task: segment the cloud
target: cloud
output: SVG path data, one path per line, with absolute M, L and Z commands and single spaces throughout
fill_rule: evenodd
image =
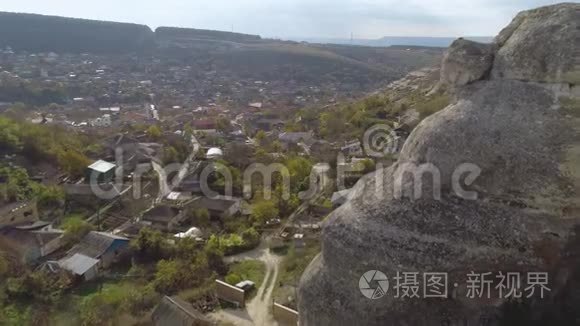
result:
M 73 0 L 18 0 L 1 5 L 1 10 L 59 15 L 75 17 L 132 22 L 146 24 L 154 28 L 158 26 L 174 26 L 229 30 L 233 26 L 235 31 L 270 36 L 288 37 L 292 36 L 315 37 L 349 37 L 351 32 L 360 38 L 376 38 L 388 35 L 420 36 L 494 35 L 513 18 L 518 11 L 559 2 L 555 0 L 406 0 L 294 0 L 289 1 L 267 0 L 167 0 L 163 1 L 143 0 L 101 0 L 81 3 Z

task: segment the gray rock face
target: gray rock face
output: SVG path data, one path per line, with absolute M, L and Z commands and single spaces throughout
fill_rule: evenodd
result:
M 500 48 L 496 54 L 492 74 L 493 78 L 525 80 L 524 81 L 579 83 L 580 79 L 580 13 L 578 4 L 569 3 L 555 6 L 544 7 L 520 13 L 509 26 L 500 32 L 495 41 Z
M 495 46 L 485 47 L 461 40 L 455 42 L 443 63 L 454 67 L 441 80 L 455 86 L 456 98 L 450 106 L 421 122 L 408 138 L 395 165 L 366 176 L 357 183 L 348 202 L 331 214 L 323 229 L 322 252 L 310 265 L 301 279 L 298 300 L 301 325 L 465 325 L 478 325 L 482 317 L 490 317 L 494 326 L 500 317 L 498 308 L 503 302 L 496 293 L 489 298 L 471 299 L 466 297 L 466 277 L 472 271 L 486 272 L 513 271 L 548 271 L 556 283 L 566 284 L 571 273 L 560 267 L 569 254 L 566 244 L 573 236 L 572 228 L 580 214 L 580 115 L 574 90 L 577 85 L 564 78 L 570 67 L 569 50 L 562 40 L 571 38 L 568 34 L 556 37 L 551 49 L 532 49 L 526 44 L 541 41 L 549 30 L 569 33 L 568 25 L 575 26 L 580 20 L 571 21 L 580 9 L 580 5 L 562 4 L 522 13 L 497 37 Z M 394 279 L 398 272 L 448 272 L 448 294 L 446 298 L 418 299 L 395 298 Z M 382 299 L 369 300 L 359 290 L 359 278 L 368 270 L 380 270 L 389 277 L 391 288 Z M 493 60 L 489 60 L 491 47 L 497 49 Z M 490 68 L 494 77 L 486 75 Z
M 453 86 L 462 86 L 481 79 L 489 72 L 492 66 L 494 53 L 493 52 L 493 45 L 479 43 L 463 39 L 458 39 L 452 43 L 450 47 L 444 56 L 441 69 L 441 83 Z

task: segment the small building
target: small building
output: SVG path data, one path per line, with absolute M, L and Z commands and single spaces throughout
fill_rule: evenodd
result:
M 363 149 L 359 140 L 354 140 L 349 142 L 348 142 L 343 146 L 340 148 L 341 152 L 348 156 L 360 156 L 364 155 L 363 150 Z
M 129 239 L 127 238 L 118 236 L 110 233 L 91 231 L 77 244 L 69 251 L 66 258 L 60 261 L 62 262 L 77 254 L 80 254 L 98 260 L 98 269 L 105 269 L 107 268 L 120 259 L 127 250 L 129 246 Z
M 116 165 L 112 163 L 101 160 L 98 160 L 92 164 L 87 167 L 85 179 L 89 182 L 95 180 L 99 183 L 108 183 L 112 181 L 115 175 Z
M 253 123 L 255 127 L 261 130 L 268 131 L 270 131 L 276 129 L 281 129 L 284 125 L 284 121 L 280 119 L 276 118 L 263 118 L 257 120 Z
M 174 207 L 166 205 L 161 205 L 152 208 L 144 213 L 141 219 L 142 223 L 162 231 L 169 232 L 173 231 L 180 222 L 185 218 L 185 214 L 181 209 Z
M 192 124 L 191 124 L 194 129 L 208 130 L 211 129 L 217 129 L 217 124 L 215 120 L 205 119 L 201 119 L 203 120 L 196 120 L 192 121 Z
M 64 231 L 56 230 L 47 231 L 39 230 L 32 230 L 20 229 L 15 227 L 9 226 L 0 229 L 0 248 L 20 261 L 25 264 L 32 264 L 37 263 L 40 259 L 49 255 L 59 249 L 62 244 L 61 240 Z
M 191 304 L 177 297 L 173 297 L 165 296 L 152 313 L 151 317 L 153 325 L 158 326 L 209 326 L 214 324 L 200 312 L 194 308 Z
M 110 200 L 118 197 L 122 195 L 129 187 L 128 185 L 123 185 L 123 187 L 119 188 L 114 184 L 108 183 L 110 184 L 89 185 L 91 184 L 64 184 L 63 187 L 68 199 L 87 204 L 95 203 L 95 199 L 105 199 Z M 95 186 L 99 188 L 102 192 L 98 197 L 93 188 Z
M 94 279 L 98 276 L 98 270 L 99 260 L 86 256 L 82 254 L 77 253 L 73 255 L 62 260 L 58 263 L 61 268 L 66 270 L 85 281 L 90 281 Z
M 201 186 L 201 182 L 196 174 L 191 174 L 187 176 L 186 176 L 180 184 L 180 185 L 175 188 L 176 191 L 183 192 L 192 194 L 201 193 L 202 191 Z
M 251 108 L 257 109 L 261 109 L 263 107 L 263 103 L 261 102 L 252 102 L 254 103 L 250 103 L 247 105 Z
M 214 147 L 209 149 L 206 154 L 206 158 L 212 160 L 219 159 L 223 157 L 223 152 L 221 149 L 217 148 Z
M 109 114 L 105 114 L 102 116 L 97 118 L 90 121 L 89 122 L 90 125 L 94 127 L 110 127 L 112 123 L 111 115 Z
M 201 197 L 192 202 L 192 207 L 204 209 L 207 209 L 209 213 L 212 218 L 220 219 L 229 217 L 235 215 L 241 211 L 241 199 L 226 197 L 222 196 L 218 196 L 213 198 Z
M 284 145 L 297 144 L 300 142 L 310 142 L 313 138 L 314 137 L 312 131 L 307 131 L 309 132 L 285 132 L 281 133 L 278 137 L 278 140 Z

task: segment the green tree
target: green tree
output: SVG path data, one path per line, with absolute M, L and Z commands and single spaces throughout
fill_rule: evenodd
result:
M 212 244 L 209 240 L 204 249 L 205 258 L 207 262 L 208 268 L 216 272 L 221 275 L 224 275 L 227 271 L 227 266 L 223 260 L 224 255 L 223 251 L 219 248 L 219 244 L 214 240 Z M 213 234 L 211 238 L 217 239 Z
M 9 272 L 10 266 L 8 261 L 5 256 L 1 251 L 0 254 L 0 280 L 1 280 L 5 279 Z
M 187 287 L 189 279 L 191 275 L 188 267 L 186 263 L 180 260 L 162 260 L 157 263 L 157 270 L 155 274 L 155 278 L 153 284 L 157 292 L 165 294 L 170 294 L 180 289 Z
M 192 216 L 194 225 L 202 228 L 207 227 L 209 226 L 210 222 L 210 216 L 209 211 L 205 208 L 201 208 L 192 211 Z
M 322 112 L 319 118 L 320 132 L 323 137 L 331 138 L 341 134 L 345 128 L 344 121 L 340 115 L 335 112 Z
M 9 305 L 4 307 L 0 307 L 0 324 L 3 325 L 12 326 L 31 325 L 31 308 L 30 306 L 25 309 L 17 307 L 16 305 Z
M 175 163 L 179 161 L 179 154 L 177 150 L 172 146 L 169 146 L 164 149 L 164 157 L 163 161 L 167 164 L 171 163 Z
M 252 217 L 255 222 L 262 224 L 271 219 L 278 217 L 279 211 L 274 202 L 267 200 L 260 200 L 252 205 Z
M 131 292 L 125 287 L 115 285 L 111 285 L 106 287 L 101 291 L 90 295 L 81 300 L 80 307 L 80 315 L 82 324 L 87 326 L 108 325 L 116 319 L 119 314 L 125 310 Z
M 147 134 L 154 140 L 159 140 L 161 137 L 162 133 L 161 129 L 157 126 L 155 125 L 151 125 L 147 130 Z
M 58 206 L 64 203 L 65 197 L 65 192 L 61 187 L 54 185 L 45 186 L 40 184 L 35 184 L 35 191 L 37 198 L 39 207 L 51 207 Z
M 65 232 L 63 238 L 67 243 L 74 243 L 78 242 L 93 229 L 93 226 L 86 221 L 82 216 L 77 215 L 73 215 L 65 218 L 62 224 L 62 228 Z
M 0 116 L 0 145 L 10 150 L 15 150 L 19 149 L 22 145 L 21 141 L 20 136 L 19 126 L 11 120 Z
M 231 130 L 231 124 L 230 120 L 226 117 L 219 117 L 216 122 L 216 125 L 218 130 L 223 132 L 227 132 Z
M 252 227 L 244 231 L 243 231 L 241 235 L 243 240 L 246 247 L 254 247 L 258 245 L 260 241 L 260 235 L 256 230 L 256 229 Z
M 144 228 L 140 230 L 139 234 L 136 238 L 132 240 L 131 245 L 132 248 L 137 251 L 138 257 L 144 260 L 150 261 L 159 259 L 167 256 L 170 249 L 165 238 L 161 232 L 157 230 L 153 230 L 149 228 Z
M 302 190 L 309 186 L 309 179 L 313 165 L 311 161 L 303 157 L 298 156 L 294 156 L 286 160 L 286 165 L 290 173 L 291 183 L 293 192 L 297 192 L 298 190 Z
M 175 248 L 175 256 L 186 260 L 192 260 L 197 257 L 200 251 L 198 243 L 195 238 L 189 237 L 177 240 Z
M 73 176 L 77 177 L 82 176 L 85 170 L 88 166 L 90 164 L 90 160 L 83 154 L 75 150 L 70 149 L 59 151 L 57 155 L 57 159 L 60 166 L 68 173 Z
M 256 142 L 260 145 L 263 143 L 266 137 L 266 133 L 262 130 L 260 130 L 256 133 L 255 138 Z

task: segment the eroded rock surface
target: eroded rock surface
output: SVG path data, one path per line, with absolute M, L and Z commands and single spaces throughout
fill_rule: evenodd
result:
M 481 79 L 488 74 L 492 66 L 494 56 L 493 45 L 479 43 L 464 39 L 458 39 L 452 43 L 450 47 L 444 56 L 441 69 L 441 82 L 448 85 L 455 86 L 461 86 Z
M 556 83 L 580 83 L 579 59 L 580 43 L 580 14 L 577 4 L 568 3 L 555 6 L 550 6 L 523 12 L 517 15 L 513 22 L 499 33 L 495 41 L 499 47 L 496 54 L 492 74 L 494 78 L 511 79 Z
M 504 302 L 496 295 L 489 299 L 466 299 L 466 275 L 472 271 L 487 272 L 510 271 L 545 271 L 550 273 L 555 298 L 566 301 L 575 296 L 560 290 L 577 283 L 578 273 L 568 265 L 572 241 L 579 243 L 573 229 L 580 215 L 580 111 L 575 91 L 578 83 L 568 77 L 579 72 L 573 54 L 578 49 L 566 41 L 579 38 L 580 4 L 560 4 L 521 13 L 497 38 L 495 45 L 483 46 L 462 40 L 455 42 L 443 63 L 454 61 L 453 74 L 442 72 L 442 81 L 455 86 L 456 98 L 450 106 L 420 123 L 406 142 L 396 164 L 366 176 L 356 185 L 348 202 L 331 214 L 322 231 L 322 252 L 310 265 L 301 280 L 298 299 L 301 325 L 465 325 L 478 325 L 483 316 L 495 325 L 502 319 L 501 306 Z M 381 299 L 371 300 L 364 297 L 359 290 L 359 279 L 367 270 L 380 270 L 390 278 L 392 286 L 396 272 L 447 272 L 449 279 L 449 295 L 443 299 L 397 299 L 393 288 Z M 478 171 L 477 177 L 466 181 L 465 176 Z M 549 33 L 561 33 L 547 40 Z M 464 168 L 458 179 L 457 168 Z

